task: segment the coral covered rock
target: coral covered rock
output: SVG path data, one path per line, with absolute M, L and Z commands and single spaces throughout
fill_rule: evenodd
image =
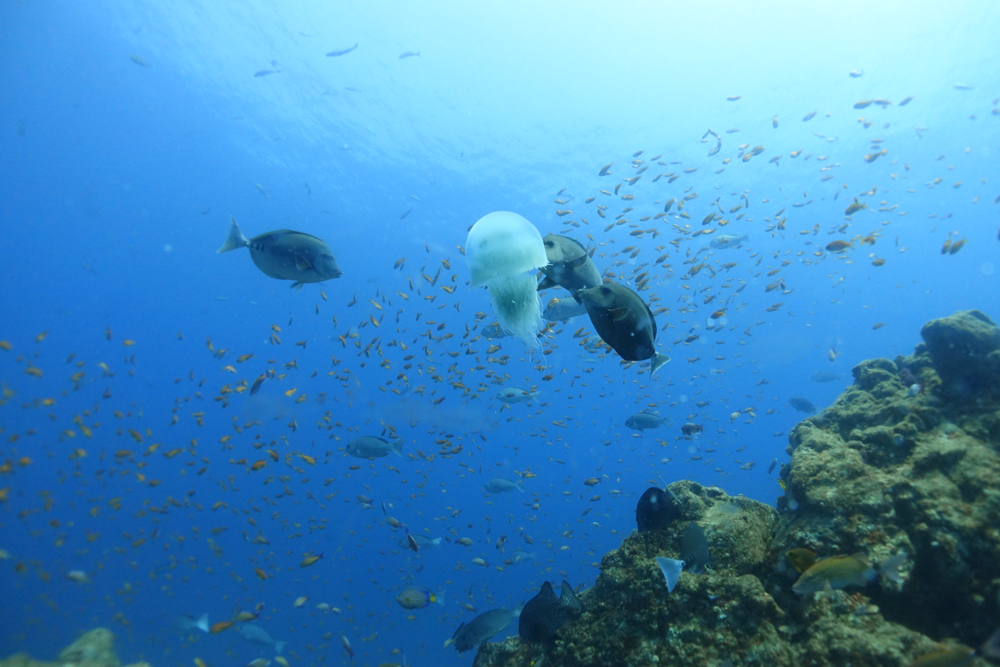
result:
M 114 634 L 106 628 L 97 628 L 83 634 L 74 642 L 60 652 L 57 660 L 52 662 L 42 661 L 31 658 L 23 654 L 18 654 L 0 661 L 0 667 L 120 667 L 121 663 L 113 648 Z M 149 667 L 148 663 L 134 663 L 126 667 Z
M 921 332 L 934 366 L 944 385 L 944 389 L 949 395 L 970 397 L 985 391 L 996 392 L 1000 387 L 1000 330 L 989 317 L 977 310 L 959 312 L 947 317 L 931 321 L 924 325 Z
M 548 644 L 524 644 L 517 638 L 481 646 L 474 667 L 510 667 L 692 665 L 875 665 L 906 666 L 956 640 L 975 647 L 990 636 L 1000 615 L 1000 370 L 1000 331 L 982 312 L 969 311 L 928 323 L 913 356 L 863 361 L 853 369 L 855 381 L 832 406 L 796 425 L 789 437 L 790 460 L 780 471 L 786 494 L 778 501 L 778 514 L 760 503 L 687 481 L 669 486 L 684 507 L 681 518 L 661 532 L 633 533 L 603 558 L 596 585 L 580 594 L 585 611 Z M 804 547 L 820 558 L 861 553 L 878 574 L 871 584 L 798 596 L 791 587 L 799 575 L 786 553 Z M 682 534 L 692 520 L 703 528 L 710 545 L 711 567 L 705 574 L 682 573 L 673 593 L 668 593 L 655 557 L 678 558 Z M 888 560 L 904 552 L 909 556 L 900 571 L 887 566 Z

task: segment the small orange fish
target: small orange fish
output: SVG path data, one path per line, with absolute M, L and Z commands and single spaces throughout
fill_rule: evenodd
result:
M 267 573 L 260 568 L 259 567 L 254 569 L 256 575 L 262 580 L 266 580 L 269 578 L 268 577 Z
M 216 634 L 228 629 L 234 625 L 234 621 L 221 621 L 216 623 L 211 626 L 209 632 L 212 634 Z

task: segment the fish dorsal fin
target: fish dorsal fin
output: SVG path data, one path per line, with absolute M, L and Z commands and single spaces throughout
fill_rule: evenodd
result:
M 568 266 L 573 269 L 576 269 L 583 266 L 590 259 L 588 255 L 584 253 L 584 255 L 574 259 L 567 263 Z
M 295 254 L 294 258 L 296 267 L 299 271 L 314 270 L 314 266 L 304 255 L 300 254 Z
M 629 312 L 629 308 L 614 308 L 609 310 L 612 320 L 616 321 L 620 321 L 624 319 L 628 316 Z

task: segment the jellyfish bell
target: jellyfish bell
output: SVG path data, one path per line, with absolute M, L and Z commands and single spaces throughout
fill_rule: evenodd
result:
M 537 336 L 542 325 L 541 308 L 534 271 L 548 264 L 544 243 L 538 230 L 525 218 L 515 213 L 499 211 L 487 215 L 478 220 L 470 230 L 466 244 L 466 259 L 471 275 L 472 287 L 488 286 L 499 323 L 503 329 L 519 337 L 530 347 L 540 347 Z

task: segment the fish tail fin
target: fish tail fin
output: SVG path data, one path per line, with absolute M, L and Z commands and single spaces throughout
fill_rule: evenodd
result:
M 274 644 L 274 648 L 277 655 L 280 655 L 284 647 L 286 646 L 287 642 L 283 641 L 276 641 Z
M 436 538 L 432 540 L 431 541 L 433 545 L 434 546 L 438 546 L 442 543 L 442 538 Z
M 899 569 L 905 564 L 909 557 L 907 553 L 904 551 L 899 554 L 887 560 L 878 569 L 878 573 L 899 584 L 903 584 L 906 580 L 900 574 Z
M 526 603 L 526 602 L 522 600 L 519 604 L 513 611 L 514 615 L 519 617 Z
M 650 379 L 655 374 L 658 369 L 667 363 L 671 361 L 670 357 L 664 354 L 660 353 L 656 353 L 651 362 L 651 366 Z
M 207 611 L 196 622 L 196 627 L 200 630 L 205 633 L 209 633 L 209 619 Z
M 542 279 L 539 283 L 536 289 L 539 291 L 557 286 L 559 284 L 547 276 Z
M 446 590 L 442 589 L 435 596 L 435 600 L 439 605 L 444 606 L 445 602 L 444 597 L 446 593 Z
M 523 480 L 519 480 L 515 485 L 518 491 L 522 492 L 523 493 L 524 492 L 523 485 Z
M 224 244 L 216 252 L 221 253 L 248 246 L 249 242 L 247 238 L 242 233 L 234 217 L 231 216 L 231 224 L 228 237 Z
M 391 451 L 396 455 L 401 457 L 403 456 L 402 451 L 403 444 L 402 441 L 393 441 L 389 443 Z

